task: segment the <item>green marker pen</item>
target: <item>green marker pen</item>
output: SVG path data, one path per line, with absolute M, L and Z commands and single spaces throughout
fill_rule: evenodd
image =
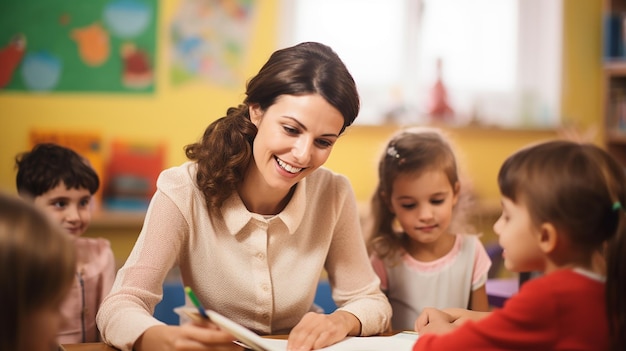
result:
M 209 316 L 206 313 L 205 309 L 200 302 L 190 287 L 186 286 L 184 289 L 187 294 L 191 300 L 198 310 L 199 314 L 205 319 L 209 320 Z

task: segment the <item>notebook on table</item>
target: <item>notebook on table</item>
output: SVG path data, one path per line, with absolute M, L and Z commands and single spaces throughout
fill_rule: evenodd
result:
M 414 332 L 402 332 L 391 336 L 349 337 L 333 345 L 320 349 L 324 351 L 386 351 L 390 350 L 399 351 L 410 351 L 419 336 Z M 275 339 L 265 338 L 228 318 L 212 310 L 206 310 L 206 312 L 212 322 L 229 332 L 238 339 L 239 343 L 251 350 L 258 351 L 286 351 L 287 347 L 287 340 L 283 339 Z M 197 319 L 201 318 L 199 313 L 195 308 L 187 307 L 178 307 L 174 311 L 182 316 L 186 316 L 192 319 Z

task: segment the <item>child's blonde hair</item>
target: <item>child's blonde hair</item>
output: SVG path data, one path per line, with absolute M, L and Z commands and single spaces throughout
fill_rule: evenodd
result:
M 393 136 L 385 147 L 378 164 L 378 185 L 371 199 L 371 213 L 373 220 L 368 237 L 368 250 L 375 253 L 381 258 L 391 257 L 405 246 L 407 237 L 393 229 L 395 216 L 390 209 L 391 194 L 394 182 L 400 174 L 410 174 L 418 178 L 424 172 L 434 170 L 440 170 L 444 172 L 453 189 L 459 184 L 460 191 L 458 200 L 454 210 L 454 223 L 450 225 L 452 230 L 461 229 L 466 230 L 471 228 L 467 222 L 468 206 L 472 199 L 464 188 L 460 186 L 461 180 L 457 159 L 452 145 L 449 139 L 442 130 L 432 127 L 412 127 L 400 131 Z
M 35 337 L 27 319 L 41 308 L 61 303 L 73 283 L 75 268 L 75 250 L 70 238 L 52 223 L 32 205 L 8 195 L 0 194 L 0 304 L 2 308 L 0 315 L 0 350 L 23 350 L 21 342 L 29 337 Z

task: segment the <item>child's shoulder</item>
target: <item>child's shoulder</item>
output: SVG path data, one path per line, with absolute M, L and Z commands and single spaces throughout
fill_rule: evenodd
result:
M 545 295 L 551 295 L 556 297 L 561 296 L 571 296 L 575 295 L 590 296 L 593 294 L 603 294 L 604 288 L 604 281 L 602 277 L 589 274 L 582 273 L 574 269 L 561 269 L 529 280 L 521 287 L 520 292 L 523 290 L 528 293 L 533 292 L 540 292 Z
M 528 283 L 532 282 L 538 284 L 551 285 L 549 286 L 555 285 L 556 282 L 567 282 L 572 284 L 589 285 L 604 284 L 604 278 L 596 273 L 584 270 L 567 268 L 563 268 L 530 280 Z M 571 286 L 567 285 L 566 289 L 571 289 Z

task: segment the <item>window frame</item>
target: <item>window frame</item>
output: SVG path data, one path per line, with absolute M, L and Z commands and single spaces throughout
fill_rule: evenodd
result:
M 518 9 L 517 60 L 513 86 L 510 91 L 483 91 L 463 92 L 452 86 L 447 88 L 451 102 L 458 113 L 457 125 L 473 124 L 511 128 L 555 128 L 560 124 L 561 100 L 563 21 L 563 0 L 516 0 Z M 402 48 L 404 57 L 402 71 L 406 73 L 393 88 L 389 86 L 383 90 L 367 84 L 361 84 L 357 75 L 353 72 L 362 99 L 362 110 L 355 123 L 365 125 L 386 124 L 384 117 L 386 112 L 397 112 L 404 115 L 393 122 L 400 124 L 421 124 L 430 122 L 424 111 L 429 87 L 432 83 L 432 77 L 421 77 L 415 64 L 420 58 L 420 49 L 419 44 L 420 19 L 424 0 L 396 0 L 402 2 L 406 9 L 404 17 L 405 43 Z M 298 20 L 296 13 L 297 2 L 311 0 L 281 0 L 280 11 L 279 47 L 286 47 L 296 43 L 293 27 Z M 343 14 L 347 21 L 360 13 L 356 8 L 351 14 Z M 444 60 L 444 84 L 445 82 L 445 58 Z M 411 96 L 418 98 L 405 98 Z

